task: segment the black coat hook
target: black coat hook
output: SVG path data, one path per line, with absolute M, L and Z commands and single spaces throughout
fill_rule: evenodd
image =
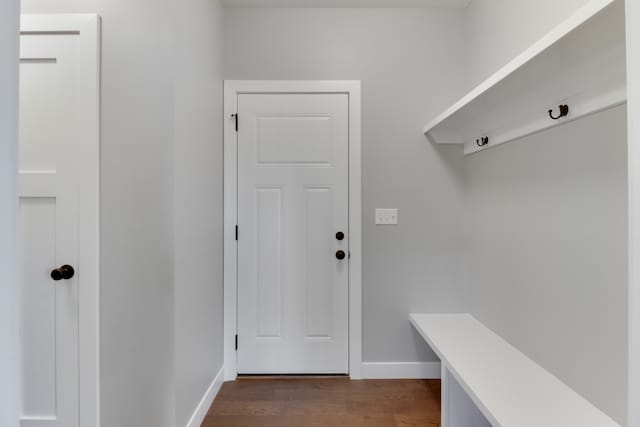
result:
M 483 137 L 481 138 L 476 140 L 476 143 L 478 147 L 482 147 L 486 146 L 489 142 L 489 138 L 487 137 Z
M 551 119 L 556 120 L 561 119 L 559 118 L 566 117 L 569 113 L 569 106 L 564 104 L 559 106 L 559 113 L 558 117 L 553 115 L 553 111 L 551 108 L 548 112 Z

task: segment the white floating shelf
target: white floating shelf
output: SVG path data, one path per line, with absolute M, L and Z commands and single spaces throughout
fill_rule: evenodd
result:
M 570 17 L 429 123 L 424 130 L 430 141 L 440 144 L 464 144 L 464 153 L 469 154 L 498 145 L 592 114 L 626 103 L 626 57 L 624 0 L 592 0 Z M 548 111 L 552 108 L 554 116 L 559 114 L 558 106 L 569 105 L 569 115 L 558 120 L 550 119 Z M 477 146 L 477 140 L 488 136 L 488 143 L 482 147 Z

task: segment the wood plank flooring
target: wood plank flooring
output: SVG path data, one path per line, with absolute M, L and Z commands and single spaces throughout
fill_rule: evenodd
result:
M 390 427 L 413 426 L 440 427 L 440 380 L 375 380 L 351 381 L 346 378 L 302 378 L 272 377 L 268 378 L 245 378 L 223 384 L 201 427 Z

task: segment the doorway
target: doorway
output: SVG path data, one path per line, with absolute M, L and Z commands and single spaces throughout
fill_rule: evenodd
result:
M 226 81 L 225 86 L 225 295 L 225 377 L 232 380 L 238 374 L 349 374 L 358 379 L 361 370 L 360 317 L 360 105 L 359 82 L 261 81 Z

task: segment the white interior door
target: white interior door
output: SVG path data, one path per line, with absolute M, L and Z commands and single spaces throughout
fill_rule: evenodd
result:
M 347 94 L 240 94 L 238 98 L 238 330 L 238 372 L 242 374 L 255 373 L 348 373 L 348 174 L 349 102 Z M 336 235 L 344 232 L 342 240 Z
M 95 102 L 96 93 L 86 94 L 86 70 L 82 66 L 79 31 L 46 31 L 23 31 L 21 39 L 19 181 L 22 273 L 21 324 L 23 376 L 23 404 L 21 422 L 22 427 L 78 427 L 80 414 L 80 345 L 79 341 L 80 297 L 79 286 L 92 284 L 91 266 L 84 277 L 80 245 L 89 238 L 82 231 L 80 215 L 85 213 L 84 224 L 97 223 L 97 210 L 87 208 L 87 183 L 95 183 L 96 171 L 86 172 L 95 163 L 92 155 L 97 149 L 96 139 L 87 137 L 87 129 L 97 124 L 92 118 L 87 119 L 87 97 Z M 83 250 L 95 254 L 93 245 L 84 245 Z M 89 109 L 97 111 L 97 104 Z

